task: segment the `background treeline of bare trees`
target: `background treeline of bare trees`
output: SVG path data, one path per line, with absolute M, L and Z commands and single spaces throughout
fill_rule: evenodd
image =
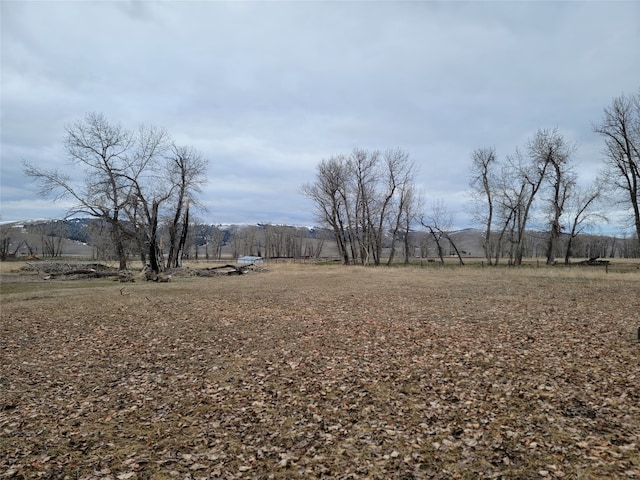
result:
M 635 255 L 640 254 L 640 210 L 638 204 L 640 181 L 640 92 L 634 96 L 619 96 L 606 108 L 601 122 L 593 130 L 605 138 L 604 167 L 598 179 L 590 186 L 582 186 L 578 181 L 574 156 L 577 146 L 567 141 L 557 128 L 539 130 L 521 148 L 501 159 L 493 148 L 477 148 L 472 155 L 470 190 L 477 219 L 483 226 L 483 253 L 489 265 L 498 264 L 505 257 L 511 265 L 520 265 L 525 256 L 539 253 L 540 238 L 544 239 L 544 254 L 548 264 L 554 264 L 560 255 L 567 264 L 574 252 L 586 250 L 576 241 L 579 235 L 595 225 L 607 222 L 606 207 L 612 205 L 630 211 L 635 232 Z M 402 245 L 406 263 L 417 248 L 424 254 L 426 243 L 433 243 L 441 263 L 449 251 L 463 264 L 464 252 L 452 234 L 452 216 L 442 201 L 435 201 L 429 214 L 423 213 L 422 194 L 417 193 L 414 183 L 415 167 L 408 154 L 399 149 L 382 152 L 355 149 L 348 155 L 335 155 L 318 163 L 314 181 L 302 186 L 302 194 L 314 202 L 317 220 L 332 231 L 337 248 L 344 264 L 381 264 L 384 245 L 388 246 L 387 264 L 393 264 L 398 242 Z M 420 228 L 427 233 L 427 240 L 415 243 Z
M 197 261 L 229 261 L 245 255 L 260 256 L 266 259 L 312 259 L 335 260 L 339 258 L 332 231 L 328 229 L 267 224 L 249 225 L 207 225 L 192 217 L 182 258 Z M 71 257 L 89 258 L 105 261 L 118 261 L 117 253 L 112 244 L 109 225 L 100 219 L 82 218 L 64 219 L 0 225 L 0 260 L 24 259 L 32 254 L 40 258 Z M 482 256 L 482 231 L 475 229 L 447 231 L 447 235 L 434 237 L 429 229 L 412 231 L 397 242 L 404 258 L 443 262 L 449 258 L 455 259 Z M 631 258 L 639 256 L 635 238 L 597 235 L 582 233 L 572 240 L 572 256 L 583 258 L 598 256 L 613 258 Z M 547 233 L 530 230 L 524 235 L 523 248 L 524 257 L 538 259 L 546 256 L 548 245 Z M 166 259 L 170 237 L 166 223 L 161 223 L 158 230 L 160 252 Z M 126 243 L 125 249 L 130 259 L 137 257 L 137 242 L 132 239 Z M 559 257 L 566 251 L 569 235 L 562 235 L 556 247 L 556 253 Z M 384 258 L 391 252 L 390 237 L 387 233 L 383 246 Z
M 306 259 L 335 255 L 334 251 L 326 248 L 330 234 L 327 230 L 293 226 L 268 224 L 248 225 L 209 225 L 192 218 L 188 226 L 185 243 L 181 253 L 181 259 L 200 260 L 228 260 L 247 255 L 269 258 Z M 64 220 L 52 220 L 0 225 L 0 261 L 32 255 L 50 258 L 66 256 L 91 256 L 94 260 L 118 261 L 118 253 L 112 241 L 110 224 L 102 219 L 75 218 Z M 172 237 L 168 222 L 160 222 L 157 233 L 159 255 L 167 259 Z M 137 258 L 139 246 L 136 237 L 124 241 L 124 252 L 130 258 Z
M 88 114 L 84 120 L 66 128 L 65 147 L 73 168 L 68 172 L 45 171 L 25 162 L 25 173 L 39 182 L 41 195 L 74 202 L 69 215 L 87 214 L 95 218 L 91 242 L 100 256 L 115 256 L 122 269 L 133 254 L 156 270 L 179 265 L 182 256 L 221 258 L 223 245 L 234 258 L 243 255 L 296 258 L 322 256 L 326 238 L 312 238 L 299 227 L 266 225 L 223 228 L 196 224 L 190 213 L 205 179 L 207 163 L 192 147 L 175 145 L 164 129 L 142 126 L 135 132 L 110 123 L 100 114 Z M 589 187 L 579 183 L 574 156 L 577 147 L 566 140 L 557 128 L 538 130 L 525 144 L 501 159 L 493 147 L 478 148 L 472 154 L 470 190 L 477 220 L 483 226 L 482 253 L 489 264 L 498 264 L 503 258 L 518 266 L 524 257 L 544 255 L 550 265 L 562 256 L 567 264 L 572 256 L 640 256 L 640 91 L 634 95 L 615 98 L 593 130 L 604 138 L 604 165 L 597 180 Z M 452 215 L 441 200 L 434 202 L 430 213 L 424 213 L 422 195 L 413 183 L 417 168 L 407 152 L 396 148 L 382 152 L 355 148 L 349 155 L 334 155 L 318 163 L 314 180 L 302 186 L 301 192 L 315 204 L 317 221 L 330 232 L 338 255 L 344 264 L 392 264 L 401 252 L 406 264 L 411 256 L 438 257 L 443 264 L 445 256 L 456 255 L 459 262 L 474 249 L 461 246 L 461 238 L 452 231 Z M 592 236 L 585 235 L 592 227 L 607 221 L 608 208 L 627 212 L 635 234 L 609 246 L 596 246 Z M 40 242 L 42 254 L 54 256 L 61 252 L 60 235 L 42 232 Z M 9 245 L 4 241 L 2 250 L 9 254 Z
M 41 196 L 72 201 L 68 216 L 84 214 L 99 219 L 96 228 L 107 229 L 121 269 L 126 269 L 132 243 L 138 256 L 156 272 L 170 266 L 178 265 L 187 241 L 190 211 L 206 178 L 207 161 L 193 147 L 177 145 L 163 128 L 144 125 L 132 132 L 117 124 L 110 123 L 102 114 L 90 113 L 80 122 L 67 126 L 64 144 L 71 165 L 69 171 L 45 170 L 24 161 L 24 172 L 39 184 Z M 159 228 L 163 223 L 168 231 L 168 256 L 163 257 L 160 246 Z
M 555 263 L 561 238 L 564 237 L 564 262 L 569 264 L 578 234 L 594 224 L 608 221 L 605 212 L 606 206 L 615 203 L 617 207 L 630 211 L 636 239 L 636 249 L 640 250 L 640 211 L 638 207 L 640 182 L 640 91 L 636 96 L 615 98 L 610 107 L 605 108 L 602 122 L 594 126 L 594 131 L 605 138 L 604 167 L 600 175 L 592 185 L 585 187 L 579 186 L 573 155 L 577 146 L 568 143 L 557 129 L 539 130 L 527 142 L 523 150 L 516 148 L 514 153 L 500 160 L 494 148 L 479 148 L 472 153 L 472 173 L 470 185 L 477 218 L 484 226 L 484 253 L 489 264 L 498 263 L 503 256 L 518 266 L 522 261 L 528 224 L 536 212 L 548 227 L 546 252 L 547 264 Z

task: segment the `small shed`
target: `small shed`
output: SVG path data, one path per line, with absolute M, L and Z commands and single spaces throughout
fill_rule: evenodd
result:
M 244 256 L 238 258 L 237 261 L 238 264 L 259 264 L 263 263 L 263 258 L 258 256 Z

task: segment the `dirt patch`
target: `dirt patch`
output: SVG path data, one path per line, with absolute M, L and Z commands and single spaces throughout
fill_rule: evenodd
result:
M 636 478 L 640 476 L 640 346 L 635 339 L 640 308 L 640 275 L 611 275 L 563 270 L 441 270 L 284 266 L 261 275 L 175 278 L 171 283 L 116 284 L 107 280 L 75 282 L 34 283 L 30 291 L 5 292 L 1 298 L 0 353 L 0 475 L 9 478 L 502 478 Z

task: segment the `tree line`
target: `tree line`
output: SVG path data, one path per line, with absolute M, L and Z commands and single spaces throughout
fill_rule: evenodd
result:
M 258 256 L 268 259 L 286 259 L 297 260 L 320 259 L 335 261 L 337 252 L 332 232 L 326 228 L 311 228 L 286 225 L 263 224 L 251 225 L 219 225 L 202 223 L 195 217 L 191 219 L 182 258 L 197 261 L 225 261 L 247 255 Z M 82 254 L 101 261 L 113 261 L 118 259 L 112 244 L 109 225 L 100 220 L 85 217 L 62 220 L 51 220 L 21 224 L 0 224 L 0 261 L 12 260 L 31 255 L 40 258 L 61 258 L 71 254 Z M 433 256 L 456 257 L 456 248 L 463 259 L 478 254 L 480 235 L 476 229 L 447 232 L 448 237 L 440 236 L 438 245 L 430 232 L 426 230 L 411 230 L 407 239 L 401 238 L 399 249 L 404 257 L 433 260 Z M 606 236 L 583 233 L 573 239 L 572 248 L 573 256 L 589 258 L 594 256 L 627 258 L 638 257 L 635 238 Z M 530 230 L 524 238 L 524 256 L 537 259 L 545 255 L 547 242 L 546 233 Z M 160 250 L 166 253 L 169 237 L 167 225 L 163 221 L 158 228 Z M 131 239 L 125 246 L 130 259 L 137 255 L 137 242 Z M 568 237 L 563 235 L 558 245 L 558 255 L 565 253 Z M 389 236 L 384 245 L 385 254 L 390 251 Z
M 557 128 L 539 130 L 526 144 L 524 150 L 517 148 L 513 154 L 499 160 L 494 147 L 477 148 L 472 154 L 471 180 L 470 184 L 477 220 L 484 225 L 483 248 L 488 264 L 497 263 L 505 256 L 517 266 L 522 263 L 524 239 L 529 221 L 536 207 L 544 218 L 547 226 L 547 242 L 546 255 L 548 264 L 555 263 L 561 234 L 566 237 L 564 263 L 569 264 L 576 237 L 588 227 L 597 223 L 608 222 L 606 208 L 614 206 L 631 212 L 631 223 L 635 229 L 636 249 L 640 253 L 640 220 L 639 199 L 640 177 L 640 93 L 630 96 L 623 95 L 614 99 L 611 105 L 605 108 L 601 121 L 593 126 L 593 131 L 604 138 L 603 168 L 592 185 L 579 186 L 574 156 L 577 146 L 567 142 Z
M 505 257 L 513 265 L 522 264 L 531 219 L 543 217 L 546 231 L 546 262 L 554 265 L 561 243 L 564 247 L 564 262 L 568 264 L 578 235 L 594 224 L 608 221 L 605 209 L 607 205 L 629 210 L 635 231 L 636 249 L 640 254 L 640 214 L 639 201 L 640 175 L 640 91 L 635 95 L 618 97 L 605 109 L 600 123 L 594 125 L 593 130 L 604 138 L 603 168 L 593 185 L 585 187 L 579 185 L 574 156 L 577 146 L 567 141 L 557 128 L 538 130 L 526 143 L 523 148 L 517 147 L 513 153 L 500 160 L 494 147 L 481 147 L 472 152 L 470 191 L 476 220 L 483 225 L 483 249 L 487 262 L 492 266 Z M 405 262 L 409 253 L 409 238 L 416 229 L 425 229 L 435 243 L 439 259 L 443 262 L 443 242 L 451 246 L 462 265 L 463 258 L 450 234 L 451 214 L 441 201 L 435 202 L 429 215 L 424 214 L 422 196 L 414 185 L 415 165 L 407 153 L 399 149 L 383 152 L 354 149 L 350 155 L 336 155 L 321 161 L 316 168 L 315 181 L 302 186 L 302 194 L 313 201 L 318 221 L 333 231 L 336 244 L 345 264 L 380 264 L 383 241 L 391 246 L 387 264 L 394 262 L 396 240 L 404 240 Z
M 181 252 L 181 259 L 214 261 L 250 255 L 268 258 L 307 259 L 326 256 L 328 231 L 322 229 L 273 224 L 269 223 L 254 225 L 219 225 L 202 223 L 195 217 L 191 217 Z M 117 250 L 113 245 L 110 224 L 99 218 L 82 217 L 63 220 L 34 221 L 23 224 L 0 224 L 0 261 L 28 255 L 51 258 L 62 257 L 81 248 L 95 260 L 113 261 L 118 259 Z M 166 256 L 171 237 L 168 222 L 164 221 L 158 225 L 157 235 L 160 254 Z M 134 237 L 124 241 L 125 254 L 129 259 L 138 255 L 139 243 Z M 85 250 L 81 245 L 91 248 Z
M 191 212 L 206 181 L 207 162 L 194 147 L 177 145 L 163 128 L 143 125 L 133 132 L 108 121 L 102 114 L 90 113 L 83 120 L 66 127 L 64 147 L 71 164 L 69 171 L 46 170 L 24 161 L 24 172 L 38 182 L 40 196 L 73 201 L 68 216 L 86 214 L 98 220 L 94 227 L 109 233 L 110 245 L 123 270 L 132 252 L 156 272 L 179 265 L 186 252 L 188 240 L 200 237 L 207 257 L 220 254 L 223 232 L 211 230 L 208 235 L 195 232 Z M 627 210 L 635 232 L 636 254 L 640 253 L 640 90 L 634 95 L 621 95 L 605 108 L 601 119 L 592 129 L 604 139 L 602 171 L 592 186 L 579 184 L 574 157 L 577 146 L 567 141 L 557 128 L 539 130 L 520 148 L 500 159 L 494 147 L 479 147 L 471 153 L 469 190 L 476 220 L 483 227 L 483 252 L 489 264 L 497 264 L 505 258 L 514 265 L 522 264 L 532 220 L 543 221 L 546 243 L 546 261 L 552 265 L 560 254 L 568 264 L 579 235 L 595 224 L 607 221 L 606 207 Z M 452 214 L 441 200 L 433 202 L 430 212 L 425 211 L 423 194 L 415 184 L 417 169 L 408 152 L 398 148 L 381 151 L 356 148 L 348 154 L 336 154 L 317 164 L 314 180 L 301 186 L 301 194 L 313 201 L 317 221 L 331 232 L 343 264 L 393 264 L 400 251 L 406 264 L 416 247 L 410 244 L 420 230 L 430 240 L 420 239 L 421 254 L 426 254 L 426 244 L 433 244 L 440 260 L 453 253 L 463 265 L 463 256 L 451 235 Z M 242 252 L 275 257 L 319 256 L 318 243 L 309 243 L 293 230 L 273 226 L 265 230 L 262 244 L 254 242 L 255 232 L 246 228 L 228 238 L 234 254 Z M 46 239 L 47 252 L 54 255 L 60 247 Z

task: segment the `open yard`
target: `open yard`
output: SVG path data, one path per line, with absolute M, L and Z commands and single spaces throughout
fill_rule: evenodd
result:
M 640 479 L 640 346 L 636 340 L 640 319 L 640 272 L 606 274 L 600 269 L 467 269 L 371 268 L 279 264 L 266 266 L 270 271 L 237 276 L 175 278 L 169 283 L 120 283 L 104 279 L 74 281 L 44 280 L 4 272 L 0 286 L 0 478 L 110 479 L 289 478 L 379 478 Z

